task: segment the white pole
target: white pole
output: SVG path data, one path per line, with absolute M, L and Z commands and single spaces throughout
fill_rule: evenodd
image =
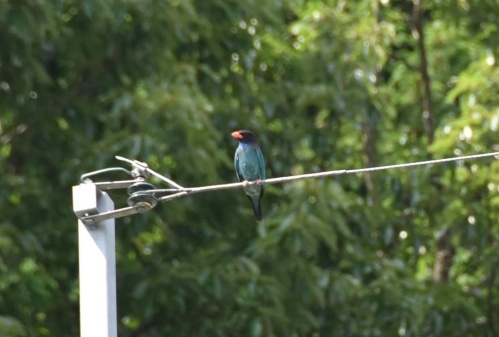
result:
M 117 337 L 116 288 L 115 236 L 115 219 L 109 219 L 94 224 L 86 225 L 79 219 L 78 224 L 79 250 L 79 277 L 80 299 L 80 325 L 81 337 Z M 93 184 L 84 184 L 73 187 L 73 204 L 75 213 L 85 214 L 89 215 L 114 210 L 114 203 L 106 193 L 101 191 Z

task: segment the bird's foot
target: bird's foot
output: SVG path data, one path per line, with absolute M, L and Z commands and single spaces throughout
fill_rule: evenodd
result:
M 243 186 L 246 187 L 247 187 L 251 184 L 246 180 L 243 181 Z
M 256 185 L 263 185 L 263 183 L 260 179 L 256 179 L 258 180 L 255 180 Z

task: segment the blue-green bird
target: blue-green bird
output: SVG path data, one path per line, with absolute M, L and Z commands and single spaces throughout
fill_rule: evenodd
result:
M 234 164 L 237 177 L 242 182 L 246 182 L 245 184 L 244 190 L 251 202 L 254 212 L 255 217 L 257 221 L 262 221 L 261 199 L 262 199 L 264 192 L 264 186 L 259 182 L 265 179 L 265 163 L 263 155 L 255 136 L 251 131 L 245 130 L 241 130 L 232 132 L 232 136 L 240 141 L 235 153 Z M 250 181 L 257 181 L 257 184 L 246 184 Z

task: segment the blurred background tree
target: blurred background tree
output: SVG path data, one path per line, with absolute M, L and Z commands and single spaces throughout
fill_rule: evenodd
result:
M 499 150 L 498 2 L 369 0 L 351 1 L 255 0 L 251 1 L 197 0 L 0 0 L 0 195 L 0 335 L 5 336 L 66 336 L 79 334 L 76 218 L 72 212 L 70 193 L 82 173 L 116 165 L 115 154 L 138 159 L 187 187 L 236 181 L 231 159 L 237 143 L 229 137 L 233 129 L 246 128 L 256 132 L 266 157 L 268 177 L 335 169 L 364 167 Z M 485 159 L 430 167 L 268 186 L 263 202 L 264 223 L 256 224 L 242 190 L 201 194 L 160 205 L 151 212 L 118 221 L 117 232 L 119 336 L 491 336 L 499 335 L 499 161 Z M 126 197 L 114 192 L 115 203 L 124 205 Z

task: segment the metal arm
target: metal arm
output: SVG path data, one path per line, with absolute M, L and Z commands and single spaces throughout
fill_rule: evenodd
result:
M 73 208 L 76 215 L 82 222 L 88 225 L 96 224 L 105 220 L 123 217 L 147 211 L 156 206 L 157 200 L 153 193 L 144 192 L 156 188 L 145 181 L 149 176 L 147 164 L 137 162 L 133 162 L 133 169 L 131 172 L 121 168 L 109 168 L 84 174 L 81 178 L 82 184 L 73 187 L 73 194 L 80 196 L 73 199 Z M 129 196 L 128 203 L 129 207 L 126 207 L 115 210 L 103 210 L 99 209 L 97 201 L 102 197 L 103 191 L 112 189 L 127 189 Z M 92 182 L 90 177 L 114 171 L 118 171 L 125 172 L 135 178 L 134 180 L 112 181 L 106 182 Z

